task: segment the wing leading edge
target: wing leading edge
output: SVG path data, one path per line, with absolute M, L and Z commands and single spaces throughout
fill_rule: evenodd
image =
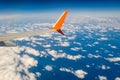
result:
M 37 35 L 41 35 L 46 33 L 51 32 L 55 30 L 63 35 L 64 35 L 64 34 L 61 29 L 62 25 L 63 24 L 66 17 L 69 11 L 68 10 L 64 11 L 64 12 L 53 26 L 53 27 L 47 30 L 31 31 L 20 33 L 10 33 L 2 35 L 0 35 L 0 46 L 11 46 L 13 45 L 16 46 L 12 43 L 13 44 L 9 43 L 8 42 L 8 41 L 19 38 L 25 37 L 29 37 Z M 6 44 L 6 42 L 7 42 L 7 43 Z

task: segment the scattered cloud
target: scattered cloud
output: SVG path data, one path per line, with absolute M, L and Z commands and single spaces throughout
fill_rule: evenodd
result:
M 74 41 L 73 43 L 78 45 L 80 46 L 83 45 L 79 42 Z
M 120 80 L 120 77 L 116 77 L 115 80 Z
M 75 48 L 69 48 L 73 51 L 78 51 L 82 48 L 78 47 L 73 47 Z
M 102 37 L 99 39 L 97 39 L 103 41 L 108 40 L 108 38 Z
M 74 73 L 74 75 L 78 76 L 77 77 L 82 79 L 85 78 L 85 75 L 88 74 L 88 73 L 82 70 L 76 70 Z
M 88 54 L 88 57 L 91 58 L 100 58 L 102 56 L 98 55 Z
M 118 47 L 111 44 L 109 44 L 107 45 L 114 49 L 116 49 Z
M 52 71 L 53 70 L 52 66 L 48 65 L 46 65 L 45 68 L 47 71 Z
M 99 80 L 107 80 L 107 77 L 105 76 L 99 76 L 101 75 L 98 76 Z
M 25 54 L 26 55 L 22 55 L 24 56 L 20 58 L 20 62 L 25 65 L 24 66 L 24 67 L 29 68 L 34 67 L 32 66 L 37 66 L 38 62 L 33 58 Z
M 105 65 L 100 65 L 102 66 L 97 66 L 103 70 L 110 69 L 110 67 Z
M 48 48 L 52 46 L 49 44 L 46 45 L 41 45 L 45 48 Z
M 110 67 L 108 66 L 102 65 L 101 67 L 104 71 L 106 69 L 110 69 Z
M 68 40 L 74 40 L 76 37 L 76 35 L 71 35 L 73 36 L 68 36 Z
M 40 72 L 36 72 L 36 77 L 40 77 L 41 75 L 41 73 Z
M 111 48 L 115 48 L 114 49 L 118 47 L 114 46 L 111 46 Z
M 48 51 L 48 55 L 49 54 L 55 58 L 57 59 L 58 58 L 65 58 L 71 60 L 77 60 L 85 57 L 81 55 L 73 55 L 75 56 L 64 53 L 58 53 L 57 51 L 53 50 L 50 51 Z
M 91 67 L 89 66 L 91 65 L 86 65 L 87 68 Z
M 90 47 L 94 47 L 99 44 L 101 45 L 101 42 L 109 40 L 115 40 L 115 37 L 110 37 L 114 35 L 108 34 L 104 34 L 107 33 L 109 31 L 115 32 L 119 32 L 120 30 L 120 26 L 119 28 L 120 23 L 119 22 L 119 18 L 113 17 L 105 17 L 81 16 L 80 19 L 77 15 L 76 18 L 72 18 L 69 23 L 64 24 L 64 29 L 66 32 L 64 33 L 68 36 L 67 37 L 61 36 L 57 36 L 55 35 L 59 33 L 54 32 L 55 36 L 48 33 L 48 34 L 35 37 L 28 37 L 16 39 L 18 41 L 27 41 L 27 46 L 18 47 L 10 48 L 0 48 L 0 80 L 36 80 L 36 77 L 38 77 L 42 75 L 40 72 L 37 72 L 33 73 L 28 70 L 36 65 L 37 67 L 38 61 L 31 56 L 29 55 L 44 57 L 48 57 L 46 56 L 50 55 L 53 57 L 50 59 L 54 60 L 60 58 L 65 58 L 69 60 L 76 60 L 86 57 L 78 54 L 76 55 L 74 55 L 65 53 L 63 49 L 60 47 L 60 50 L 57 51 L 48 49 L 51 48 L 51 44 L 44 44 L 42 43 L 46 41 L 45 40 L 49 41 L 53 43 L 53 45 L 67 47 L 72 45 L 69 43 L 73 42 L 73 44 L 77 45 L 77 47 L 75 46 L 69 49 L 73 51 L 78 51 L 87 52 L 84 47 L 86 45 Z M 0 30 L 0 34 L 6 33 L 10 32 L 9 33 L 21 32 L 37 30 L 44 29 L 48 29 L 48 27 L 53 25 L 53 23 L 40 23 L 36 21 L 32 20 L 31 22 L 28 22 L 24 20 L 25 22 L 24 24 L 18 23 L 11 24 L 4 22 L 1 25 Z M 111 49 L 115 49 L 119 47 L 116 45 L 105 43 L 104 42 L 105 46 L 96 46 L 102 50 L 95 50 L 97 54 L 87 54 L 88 58 L 99 58 L 103 55 L 98 55 L 104 50 L 105 52 L 103 53 L 109 53 L 108 56 L 112 57 L 114 58 L 105 58 L 105 60 L 107 60 L 111 62 L 120 62 L 120 58 L 118 57 L 113 57 L 114 55 L 114 51 L 110 53 L 111 52 L 109 50 L 105 50 L 105 48 L 110 47 Z M 69 72 L 73 74 L 79 78 L 83 79 L 88 73 L 80 69 L 76 70 L 73 70 L 65 68 L 60 68 L 61 71 Z M 109 69 L 112 67 L 110 66 L 102 65 L 98 66 L 98 67 L 104 70 Z M 32 47 L 39 47 L 38 45 L 42 45 L 43 47 L 44 48 L 48 48 L 40 51 Z M 48 72 L 49 71 L 53 70 L 52 66 L 48 65 L 46 65 L 45 68 Z M 107 80 L 107 77 L 98 75 L 100 76 L 98 76 L 100 80 Z M 95 39 L 95 42 L 91 43 L 91 40 L 89 43 L 88 41 L 92 39 L 94 39 L 93 42 Z M 115 80 L 120 80 L 120 77 L 116 77 Z M 91 65 L 86 65 L 87 68 L 91 67 Z M 78 38 L 78 36 L 80 40 L 77 41 L 76 38 Z M 92 67 L 94 65 L 95 67 L 95 63 L 92 63 Z M 55 44 L 52 42 L 56 41 Z M 76 24 L 71 24 L 73 23 L 78 23 Z M 82 41 L 85 41 L 85 44 L 83 44 L 84 42 Z M 17 16 L 18 20 L 20 19 Z M 31 47 L 27 47 L 30 45 Z M 69 29 L 68 27 L 69 25 Z M 21 55 L 22 53 L 22 57 Z
M 85 75 L 89 74 L 88 73 L 82 70 L 75 70 L 75 71 L 65 68 L 60 68 L 59 70 L 61 71 L 68 72 L 73 74 L 79 78 L 83 79 L 84 77 L 85 79 Z
M 24 46 L 22 47 L 25 51 L 25 53 L 31 54 L 35 56 L 39 56 L 40 54 L 40 52 L 39 51 L 29 47 Z
M 66 46 L 64 47 L 70 46 L 70 43 L 68 42 L 61 42 L 60 45 L 62 46 Z
M 112 58 L 104 58 L 107 60 L 111 62 L 119 62 L 120 61 L 120 57 L 114 57 Z

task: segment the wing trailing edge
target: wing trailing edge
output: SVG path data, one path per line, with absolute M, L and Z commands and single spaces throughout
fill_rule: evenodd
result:
M 4 46 L 9 47 L 16 47 L 16 44 L 13 43 L 9 41 L 0 41 L 0 46 L 6 47 Z

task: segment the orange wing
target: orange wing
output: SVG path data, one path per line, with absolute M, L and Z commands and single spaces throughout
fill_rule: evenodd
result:
M 49 29 L 54 30 L 55 30 L 62 34 L 63 36 L 64 34 L 61 30 L 62 24 L 63 24 L 66 17 L 69 11 L 67 9 L 60 17 L 52 28 Z

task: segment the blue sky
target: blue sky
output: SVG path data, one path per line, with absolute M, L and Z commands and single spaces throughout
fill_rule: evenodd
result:
M 99 9 L 112 10 L 120 10 L 120 0 L 0 0 L 0 10 L 13 10 L 26 11 L 41 10 L 51 10 L 66 9 L 97 9 L 95 10 Z
M 16 14 L 33 13 L 42 13 L 48 15 L 49 12 L 49 15 L 55 14 L 59 14 L 59 15 L 65 10 L 69 10 L 70 12 L 70 14 L 69 15 L 74 13 L 75 14 L 76 12 L 76 15 L 85 15 L 83 14 L 88 15 L 88 14 L 91 15 L 109 15 L 107 14 L 115 16 L 118 15 L 119 17 L 120 11 L 120 0 L 0 0 L 0 14 L 5 14 L 9 15 L 12 14 L 12 15 Z

